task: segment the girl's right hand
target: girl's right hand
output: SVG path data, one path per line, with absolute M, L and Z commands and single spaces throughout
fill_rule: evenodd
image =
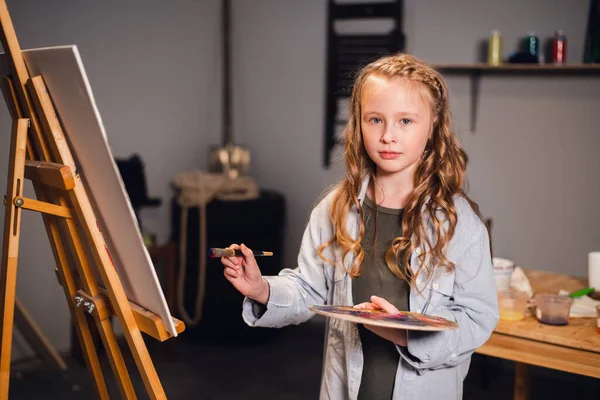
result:
M 242 294 L 262 304 L 267 304 L 269 298 L 270 290 L 268 283 L 263 278 L 254 256 L 252 250 L 247 247 L 243 244 L 240 246 L 236 244 L 232 244 L 229 248 L 234 249 L 240 249 L 245 256 L 222 257 L 221 261 L 224 266 L 224 274 L 227 280 Z

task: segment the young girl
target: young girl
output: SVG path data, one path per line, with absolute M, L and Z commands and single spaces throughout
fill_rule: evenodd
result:
M 313 211 L 303 237 L 296 269 L 283 269 L 277 277 L 263 277 L 250 249 L 243 245 L 230 247 L 242 249 L 244 256 L 223 258 L 225 276 L 246 298 L 243 304 L 243 317 L 250 326 L 277 327 L 304 322 L 314 315 L 307 307 L 317 304 L 355 305 L 359 308 L 380 308 L 388 312 L 403 310 L 438 316 L 457 322 L 459 329 L 439 332 L 409 331 L 356 324 L 333 318 L 327 321 L 321 399 L 460 399 L 472 352 L 487 341 L 498 320 L 497 297 L 491 263 L 488 234 L 475 205 L 463 191 L 467 157 L 451 130 L 448 92 L 442 77 L 432 68 L 413 56 L 399 54 L 380 59 L 364 67 L 357 77 L 351 98 L 350 118 L 345 131 L 345 156 L 347 176 Z

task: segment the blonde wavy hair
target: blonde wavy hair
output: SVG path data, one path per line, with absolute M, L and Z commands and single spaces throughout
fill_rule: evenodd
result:
M 333 263 L 323 255 L 325 249 L 335 243 L 343 249 L 343 260 L 351 253 L 356 257 L 347 272 L 353 277 L 361 276 L 361 267 L 365 254 L 361 245 L 365 232 L 364 221 L 360 219 L 359 234 L 356 241 L 346 229 L 347 214 L 355 207 L 363 214 L 358 197 L 364 177 L 375 177 L 376 164 L 369 157 L 364 145 L 361 129 L 361 102 L 364 85 L 369 76 L 374 75 L 390 79 L 399 77 L 421 83 L 427 90 L 427 97 L 431 103 L 433 120 L 432 135 L 415 169 L 413 179 L 414 189 L 407 199 L 402 218 L 402 236 L 395 238 L 386 253 L 386 263 L 392 273 L 413 286 L 416 277 L 424 268 L 429 278 L 435 268 L 444 268 L 450 271 L 456 267 L 443 253 L 454 234 L 457 223 L 457 214 L 453 199 L 454 194 L 464 195 L 479 216 L 479 207 L 467 197 L 463 189 L 465 183 L 468 158 L 451 129 L 448 92 L 445 82 L 439 73 L 418 58 L 403 53 L 379 59 L 365 66 L 357 75 L 350 99 L 349 119 L 345 131 L 345 148 L 346 176 L 338 185 L 333 201 L 330 218 L 334 226 L 334 237 L 319 247 L 318 254 L 325 262 Z M 424 250 L 419 256 L 421 266 L 415 275 L 410 268 L 410 256 L 418 246 Z M 433 224 L 435 243 L 431 242 L 424 223 L 424 218 L 429 218 Z

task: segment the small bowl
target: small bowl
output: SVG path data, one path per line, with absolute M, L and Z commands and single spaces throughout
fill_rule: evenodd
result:
M 556 294 L 544 293 L 535 295 L 536 311 L 536 318 L 542 323 L 550 325 L 567 325 L 569 322 L 569 317 L 570 311 L 573 301 L 573 299 L 567 296 L 561 296 Z
M 498 298 L 500 317 L 501 320 L 510 321 L 519 321 L 524 319 L 528 304 L 529 295 L 524 292 L 513 290 L 508 291 L 498 291 Z

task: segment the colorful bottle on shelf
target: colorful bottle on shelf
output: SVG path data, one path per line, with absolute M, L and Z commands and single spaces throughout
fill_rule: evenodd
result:
M 566 36 L 564 32 L 559 30 L 555 32 L 553 39 L 553 58 L 552 60 L 554 64 L 565 64 L 566 62 L 567 41 Z
M 526 37 L 525 40 L 525 51 L 526 51 L 531 55 L 539 60 L 539 38 L 535 32 L 529 32 Z
M 494 29 L 491 33 L 488 44 L 488 64 L 493 66 L 497 66 L 501 65 L 502 61 L 502 37 L 500 31 Z

